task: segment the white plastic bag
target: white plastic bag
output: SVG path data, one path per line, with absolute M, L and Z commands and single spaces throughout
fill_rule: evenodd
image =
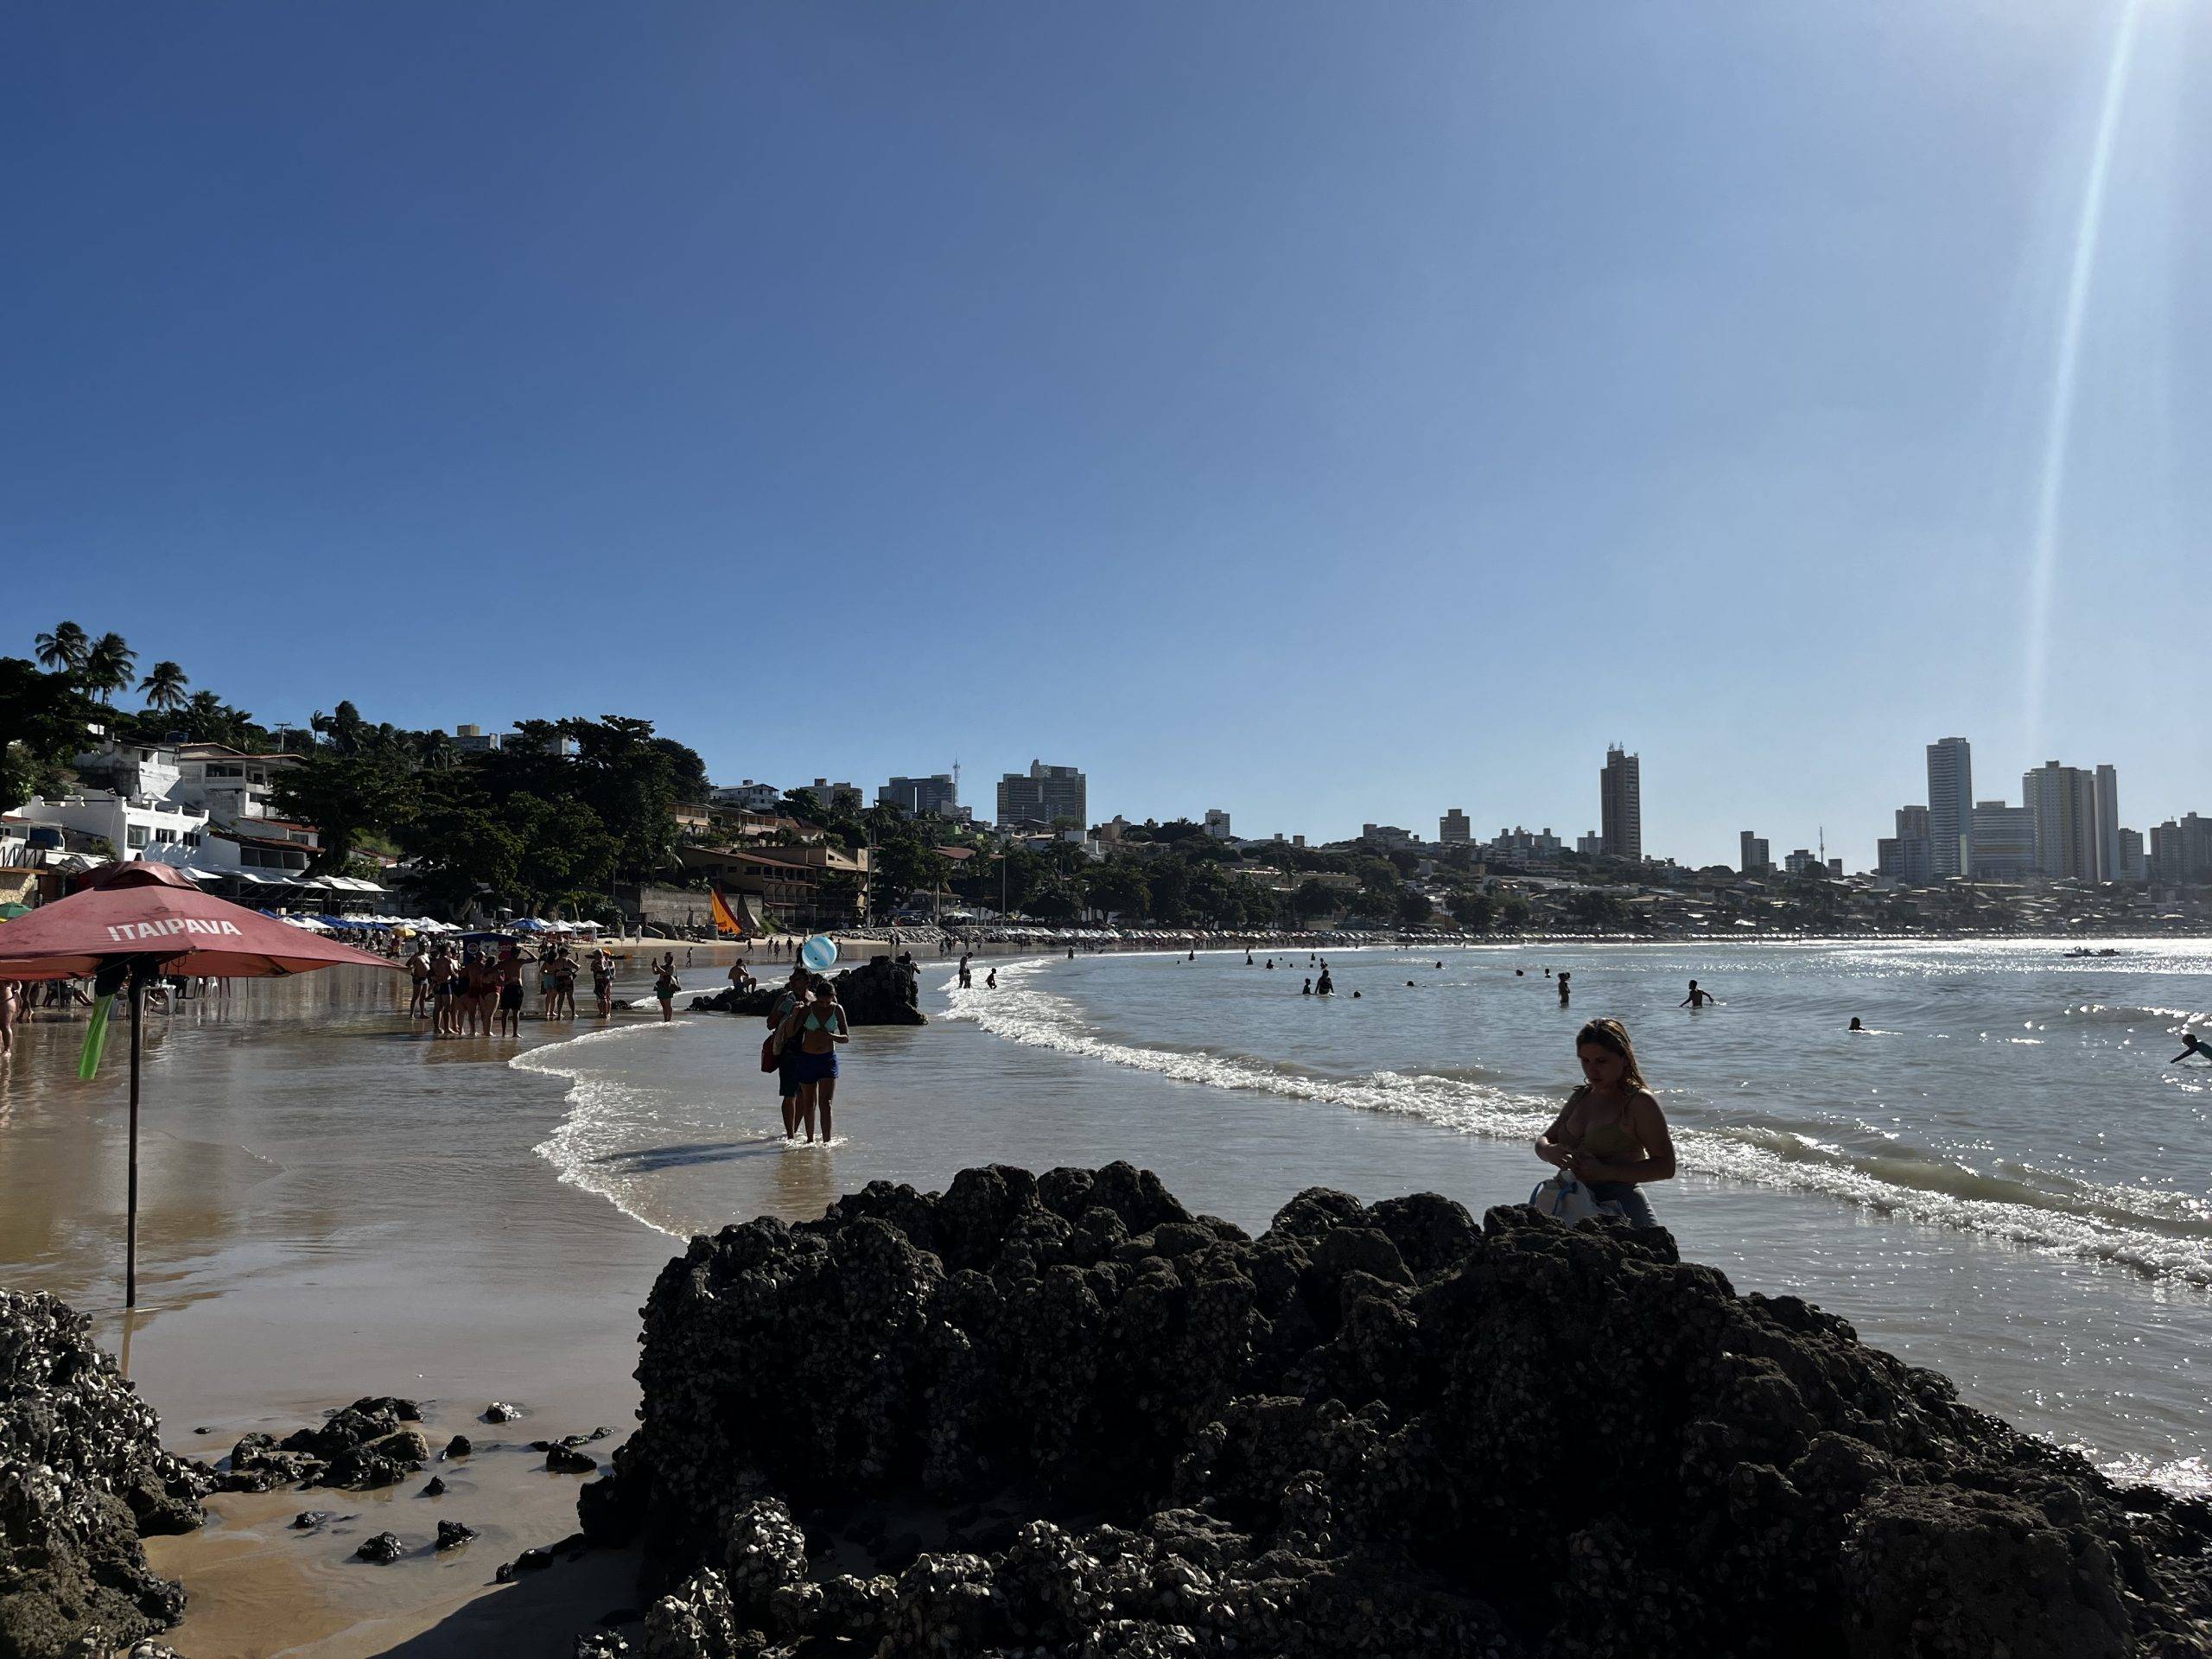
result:
M 1571 1175 L 1563 1173 L 1539 1185 L 1532 1192 L 1529 1202 L 1540 1212 L 1571 1226 L 1605 1213 L 1588 1187 Z

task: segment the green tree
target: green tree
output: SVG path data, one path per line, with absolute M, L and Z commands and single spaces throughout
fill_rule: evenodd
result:
M 1291 896 L 1290 908 L 1300 920 L 1309 922 L 1334 913 L 1338 907 L 1338 894 L 1332 888 L 1317 878 L 1310 878 L 1300 885 Z
M 522 840 L 470 767 L 424 777 L 423 791 L 410 817 L 392 832 L 395 842 L 411 862 L 410 882 L 424 903 L 438 913 L 458 917 L 483 898 L 498 902 L 516 892 L 524 849 Z
M 48 670 L 71 673 L 81 671 L 86 664 L 92 641 L 83 628 L 74 621 L 64 620 L 51 632 L 39 634 L 35 638 L 35 654 L 39 663 Z
M 1413 887 L 1408 887 L 1401 890 L 1395 918 L 1402 925 L 1408 926 L 1427 925 L 1431 920 L 1433 916 L 1433 903 L 1426 894 Z
M 325 749 L 311 753 L 300 766 L 278 771 L 271 779 L 272 804 L 279 815 L 313 825 L 320 833 L 321 844 L 312 868 L 320 874 L 342 871 L 365 833 L 395 831 L 413 811 L 415 795 L 405 771 L 386 760 L 350 756 Z
M 537 914 L 561 906 L 576 910 L 603 901 L 614 872 L 619 847 L 594 811 L 575 796 L 544 799 L 524 791 L 508 798 L 499 808 L 506 830 L 518 843 L 512 877 L 500 896 Z
M 86 727 L 99 714 L 68 669 L 46 673 L 28 659 L 0 657 L 0 810 L 10 810 L 35 793 L 51 793 L 60 781 L 61 770 L 87 745 Z
M 1141 918 L 1150 914 L 1151 894 L 1149 882 L 1136 860 L 1119 858 L 1110 860 L 1093 873 L 1088 884 L 1088 900 L 1092 906 L 1130 918 Z
M 98 637 L 88 647 L 80 672 L 86 687 L 105 703 L 111 703 L 115 694 L 130 688 L 135 671 L 136 656 L 120 634 L 111 632 Z
M 1500 903 L 1498 910 L 1499 921 L 1505 930 L 1512 931 L 1523 931 L 1528 925 L 1533 914 L 1532 906 L 1525 897 L 1517 893 L 1508 893 Z
M 1497 918 L 1497 906 L 1490 895 L 1478 890 L 1463 889 L 1452 892 L 1447 900 L 1447 906 L 1454 918 L 1464 929 L 1478 933 L 1489 931 Z
M 137 687 L 149 708 L 161 710 L 171 710 L 183 707 L 187 702 L 186 686 L 190 683 L 181 665 L 173 661 L 164 660 L 157 663 Z

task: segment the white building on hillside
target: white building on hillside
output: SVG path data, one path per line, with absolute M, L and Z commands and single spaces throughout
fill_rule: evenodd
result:
M 165 798 L 120 795 L 104 790 L 80 791 L 51 802 L 35 795 L 13 815 L 28 823 L 52 825 L 62 830 L 72 851 L 99 851 L 88 844 L 96 839 L 107 843 L 108 855 L 122 862 L 175 849 L 173 862 L 201 847 L 210 823 L 205 810 Z

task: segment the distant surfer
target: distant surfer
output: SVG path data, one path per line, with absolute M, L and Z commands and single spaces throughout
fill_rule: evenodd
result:
M 1708 1003 L 1714 1003 L 1718 1001 L 1710 993 L 1701 989 L 1696 979 L 1691 979 L 1688 983 L 1688 994 L 1678 1007 L 1689 1007 L 1694 1010 L 1700 1009 Z
M 2183 1038 L 2184 1047 L 2182 1052 L 2167 1064 L 2171 1065 L 2183 1062 L 2194 1055 L 2212 1060 L 2212 1045 L 2202 1041 L 2194 1032 L 2185 1032 Z

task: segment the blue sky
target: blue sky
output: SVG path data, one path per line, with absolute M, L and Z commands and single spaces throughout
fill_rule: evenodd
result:
M 1738 827 L 1867 863 L 1897 803 L 1923 799 L 1923 745 L 1951 732 L 1974 739 L 1978 794 L 2018 798 L 2019 772 L 2046 759 L 2118 765 L 2128 823 L 2212 804 L 2212 18 L 2177 0 L 2145 0 L 2107 123 L 2117 3 L 1590 8 L 1532 4 L 310 5 L 15 7 L 0 24 L 0 650 L 69 615 L 272 720 L 335 703 L 410 725 L 633 712 L 699 747 L 717 779 L 854 779 L 963 766 L 971 802 L 1033 756 L 1086 766 L 1097 816 L 1231 810 L 1245 832 L 1353 833 L 1363 820 L 1593 828 L 1605 743 L 1642 753 L 1649 849 L 1732 861 Z M 2050 435 L 2075 272 L 2081 321 L 2063 442 Z M 2100 209 L 2083 213 L 2101 123 L 2111 131 Z M 2049 603 L 2032 593 L 2048 499 Z

